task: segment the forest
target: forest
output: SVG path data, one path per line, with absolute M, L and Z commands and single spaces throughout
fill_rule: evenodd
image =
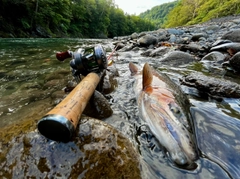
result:
M 139 16 L 126 14 L 116 5 L 114 0 L 0 0 L 0 37 L 70 37 L 93 38 L 112 38 L 112 37 L 129 35 L 135 32 L 150 31 L 162 28 L 167 28 L 195 24 L 205 22 L 211 19 L 231 15 L 240 14 L 240 0 L 178 0 L 153 7 L 152 9 L 142 13 Z
M 0 37 L 70 37 L 93 38 L 103 38 L 128 35 L 134 32 L 148 31 L 156 29 L 156 27 L 151 21 L 142 19 L 138 16 L 125 14 L 122 10 L 115 5 L 114 0 L 0 0 Z
M 165 3 L 161 5 L 156 6 L 151 9 L 144 12 L 139 15 L 142 18 L 150 21 L 155 24 L 156 27 L 159 28 L 163 27 L 167 20 L 167 16 L 172 9 L 177 5 L 178 1 L 172 1 L 174 2 L 166 3 Z
M 177 4 L 170 12 L 167 16 L 167 22 L 166 20 L 163 26 L 164 28 L 172 27 L 202 23 L 215 18 L 218 18 L 230 15 L 235 15 L 240 14 L 240 1 L 238 0 L 179 0 Z

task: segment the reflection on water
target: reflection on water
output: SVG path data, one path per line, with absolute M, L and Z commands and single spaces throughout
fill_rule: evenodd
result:
M 197 90 L 193 88 L 183 87 L 184 91 L 188 94 L 192 106 L 191 110 L 194 121 L 196 137 L 199 149 L 200 159 L 196 161 L 197 167 L 195 170 L 186 170 L 176 167 L 165 155 L 165 151 L 151 133 L 149 129 L 138 116 L 138 111 L 135 96 L 132 87 L 133 81 L 128 68 L 129 61 L 138 62 L 140 66 L 146 62 L 166 73 L 177 83 L 179 78 L 184 74 L 194 69 L 190 68 L 171 68 L 159 66 L 157 59 L 152 58 L 140 57 L 140 52 L 126 52 L 120 53 L 115 65 L 119 72 L 119 77 L 116 77 L 118 84 L 118 88 L 107 96 L 110 104 L 114 112 L 112 116 L 104 120 L 125 134 L 137 148 L 143 159 L 142 166 L 146 176 L 143 178 L 240 178 L 239 164 L 240 156 L 240 99 L 234 99 L 224 98 L 221 102 L 212 100 L 201 99 L 198 95 Z M 91 44 L 102 44 L 104 48 L 112 47 L 111 43 L 106 40 L 58 39 L 0 39 L 0 129 L 13 124 L 21 120 L 38 120 L 60 101 L 58 99 L 64 97 L 63 89 L 68 81 L 72 79 L 69 67 L 69 61 L 63 62 L 56 61 L 55 52 L 69 50 L 73 51 Z
M 205 102 L 191 100 L 194 106 L 202 106 L 200 107 L 192 107 L 192 113 L 195 119 L 195 127 L 198 144 L 199 148 L 204 156 L 208 158 L 221 166 L 224 170 L 228 171 L 230 175 L 234 178 L 240 178 L 240 166 L 239 162 L 240 150 L 240 132 L 240 122 L 239 118 L 235 118 L 239 115 L 239 100 L 231 99 L 225 99 L 223 104 L 221 103 Z M 238 106 L 234 109 L 229 106 Z M 237 109 L 238 111 L 234 110 Z

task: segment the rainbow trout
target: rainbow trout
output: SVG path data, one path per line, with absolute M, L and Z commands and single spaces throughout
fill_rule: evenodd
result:
M 165 149 L 167 150 L 171 158 L 176 164 L 181 165 L 191 164 L 195 160 L 197 159 L 196 147 L 193 138 L 192 134 L 189 130 L 189 120 L 188 115 L 184 113 L 184 107 L 182 106 L 189 104 L 185 95 L 184 99 L 183 93 L 179 87 L 174 83 L 164 74 L 158 73 L 150 67 L 148 63 L 145 64 L 142 71 L 138 70 L 137 66 L 130 62 L 129 67 L 132 74 L 135 78 L 135 91 L 138 97 L 137 98 L 140 116 L 147 124 L 154 135 Z

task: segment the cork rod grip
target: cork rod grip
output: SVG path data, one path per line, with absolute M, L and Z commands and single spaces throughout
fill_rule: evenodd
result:
M 89 73 L 68 95 L 66 98 L 64 98 L 62 102 L 57 105 L 57 106 L 47 113 L 47 115 L 50 115 L 55 114 L 63 116 L 69 120 L 74 126 L 75 130 L 76 128 L 78 123 L 81 115 L 94 91 L 98 84 L 100 80 L 100 77 L 95 73 Z

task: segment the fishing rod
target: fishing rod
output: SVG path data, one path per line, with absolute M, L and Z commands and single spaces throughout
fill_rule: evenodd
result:
M 70 65 L 72 70 L 72 74 L 78 84 L 59 104 L 50 111 L 38 122 L 37 126 L 40 133 L 47 138 L 55 141 L 68 142 L 72 137 L 76 129 L 82 113 L 104 74 L 106 70 L 112 55 L 116 49 L 114 49 L 110 56 L 111 57 L 106 58 L 106 54 L 101 45 L 97 45 L 97 46 L 90 48 L 85 49 L 84 53 L 68 51 L 64 52 L 57 52 L 56 57 L 59 61 L 63 61 L 68 58 L 72 58 Z M 81 75 L 86 76 L 82 79 Z

